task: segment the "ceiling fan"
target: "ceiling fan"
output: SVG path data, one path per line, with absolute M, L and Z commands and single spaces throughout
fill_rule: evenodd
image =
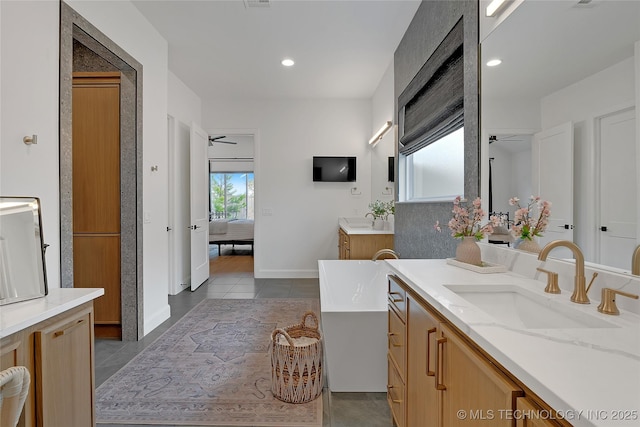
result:
M 210 136 L 208 137 L 209 145 L 209 146 L 213 146 L 213 143 L 217 143 L 234 144 L 234 145 L 238 143 L 237 142 L 231 141 L 223 141 L 222 139 L 226 138 L 226 136 L 222 135 L 224 136 L 218 136 L 214 137 Z
M 493 143 L 494 142 L 522 142 L 523 140 L 522 136 L 520 135 L 515 134 L 513 135 L 490 135 L 489 138 L 489 144 Z

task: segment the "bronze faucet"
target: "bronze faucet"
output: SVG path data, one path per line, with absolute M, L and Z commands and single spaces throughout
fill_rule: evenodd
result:
M 553 249 L 560 246 L 566 247 L 574 253 L 576 272 L 574 282 L 574 291 L 570 299 L 573 302 L 583 304 L 589 304 L 590 301 L 587 295 L 584 264 L 584 256 L 578 246 L 572 242 L 564 240 L 555 240 L 543 247 L 539 254 L 538 259 L 545 262 L 549 253 Z
M 634 251 L 633 253 L 632 260 L 632 274 L 635 275 L 640 275 L 640 245 L 638 245 Z

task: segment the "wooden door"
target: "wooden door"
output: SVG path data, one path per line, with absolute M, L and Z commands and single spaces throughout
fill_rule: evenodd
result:
M 500 415 L 515 410 L 515 399 L 523 394 L 520 389 L 467 344 L 451 329 L 446 324 L 440 324 L 442 338 L 438 339 L 438 352 L 436 364 L 436 378 L 442 393 L 442 426 L 453 427 L 484 426 L 491 427 L 513 427 L 513 420 Z
M 73 213 L 73 239 L 74 287 L 104 288 L 105 295 L 95 300 L 95 318 L 96 336 L 121 338 L 121 307 L 120 180 L 120 73 L 73 73 L 72 149 Z
M 534 135 L 532 147 L 532 166 L 533 192 L 544 200 L 550 201 L 552 205 L 548 228 L 539 242 L 541 247 L 553 240 L 564 240 L 573 241 L 573 125 L 570 121 L 561 125 L 545 130 Z M 565 248 L 558 248 L 553 255 L 560 258 L 573 258 L 572 252 Z
M 408 297 L 407 302 L 408 309 L 407 332 L 408 337 L 407 342 L 407 426 L 438 427 L 440 420 L 440 395 L 435 382 L 436 341 L 438 337 L 438 320 L 427 312 L 415 299 Z

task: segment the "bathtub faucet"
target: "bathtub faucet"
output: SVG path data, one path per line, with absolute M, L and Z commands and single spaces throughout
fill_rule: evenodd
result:
M 374 254 L 372 258 L 372 262 L 377 260 L 383 255 L 389 255 L 396 259 L 400 259 L 396 252 L 390 249 L 381 249 Z

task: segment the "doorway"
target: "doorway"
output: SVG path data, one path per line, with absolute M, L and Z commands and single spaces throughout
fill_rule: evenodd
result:
M 60 219 L 61 287 L 74 287 L 74 238 L 73 187 L 72 76 L 73 71 L 111 71 L 120 73 L 120 150 L 119 154 L 120 168 L 119 202 L 120 230 L 120 300 L 122 341 L 136 341 L 144 336 L 143 326 L 142 245 L 142 109 L 141 101 L 142 87 L 142 65 L 118 46 L 65 3 L 61 1 L 60 20 L 60 183 Z M 99 282 L 92 287 L 104 287 Z

